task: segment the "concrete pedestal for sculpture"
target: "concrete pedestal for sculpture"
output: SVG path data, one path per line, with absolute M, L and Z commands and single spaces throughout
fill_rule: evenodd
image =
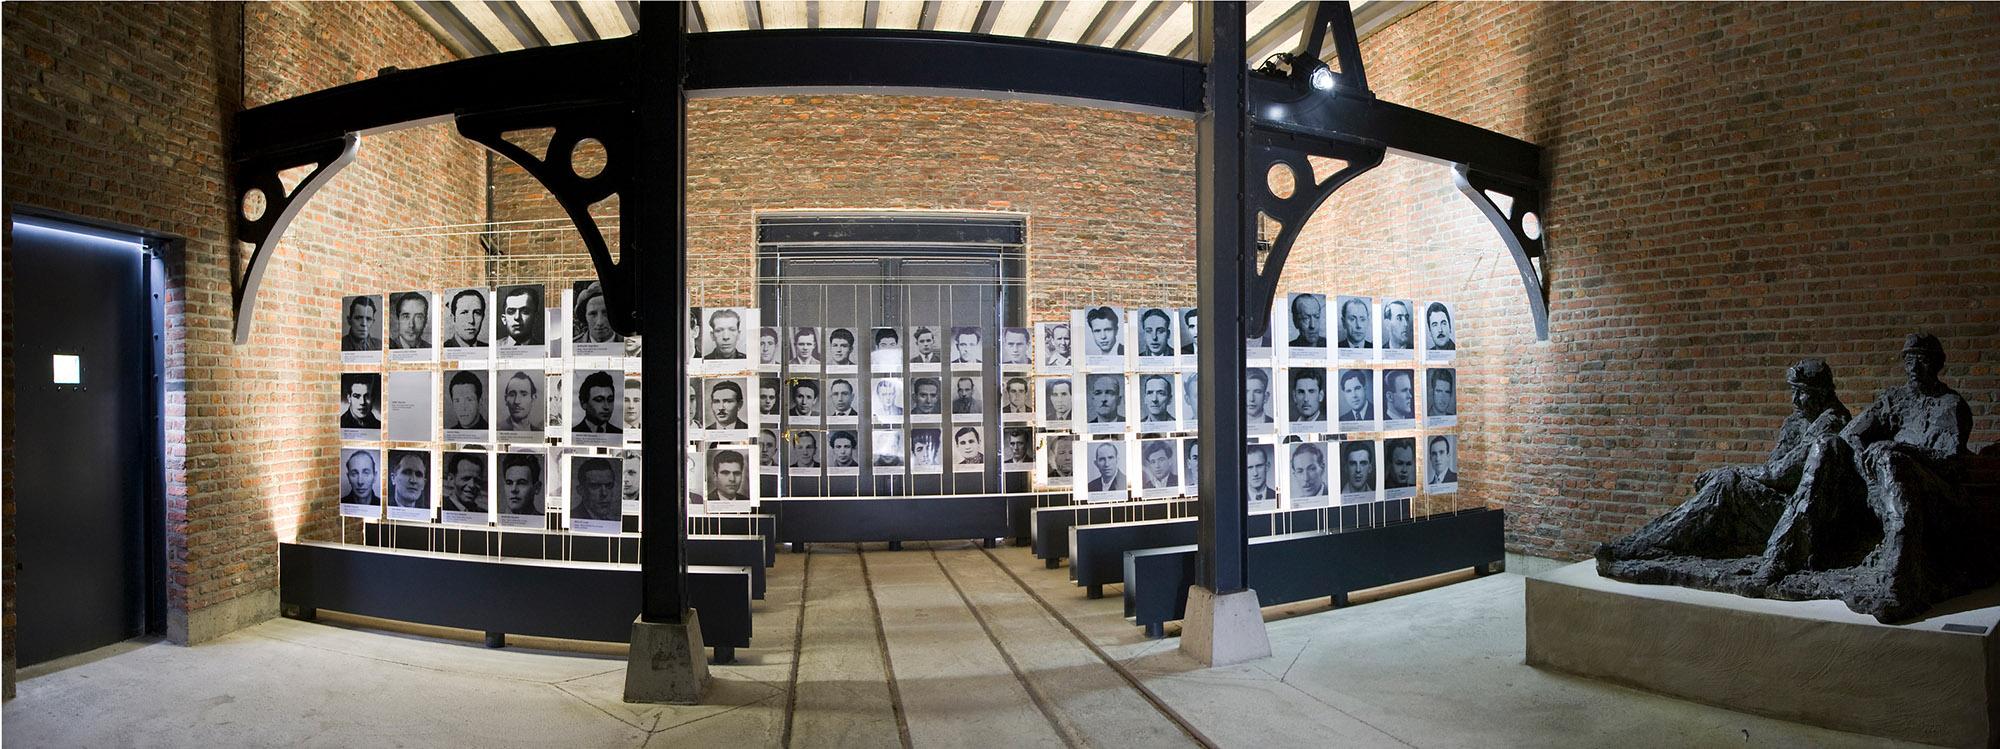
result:
M 696 610 L 690 609 L 684 612 L 679 623 L 657 623 L 636 619 L 633 625 L 623 699 L 628 703 L 699 704 L 709 683 L 709 673 Z
M 2000 742 L 2000 635 L 2000 588 L 1991 588 L 1937 604 L 1923 619 L 1899 625 L 1884 625 L 1835 601 L 1778 601 L 1677 587 L 1628 583 L 1601 577 L 1588 561 L 1526 581 L 1526 640 L 1528 665 L 1610 681 L 1726 708 L 1866 734 L 1951 746 L 1990 746 Z
M 1217 594 L 1200 586 L 1190 586 L 1179 649 L 1208 667 L 1232 665 L 1271 656 L 1271 650 L 1257 595 L 1250 589 L 1224 594 Z

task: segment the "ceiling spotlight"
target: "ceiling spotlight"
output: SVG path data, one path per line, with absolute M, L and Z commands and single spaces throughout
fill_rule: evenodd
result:
M 1313 89 L 1323 92 L 1333 90 L 1335 83 L 1335 77 L 1328 66 L 1321 64 L 1312 71 L 1309 77 L 1309 83 Z

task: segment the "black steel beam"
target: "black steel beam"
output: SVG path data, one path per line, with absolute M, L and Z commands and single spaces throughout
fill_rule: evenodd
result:
M 1470 165 L 1479 171 L 1521 182 L 1541 184 L 1540 147 L 1503 134 L 1377 98 L 1302 92 L 1290 79 L 1253 73 L 1249 86 L 1255 127 L 1382 148 L 1433 161 Z
M 685 69 L 686 59 L 684 16 L 672 3 L 647 3 L 640 7 L 642 30 L 637 36 L 640 174 L 637 211 L 626 209 L 634 221 L 622 228 L 627 255 L 620 262 L 636 263 L 638 283 L 644 370 L 663 382 L 677 385 L 686 381 L 686 337 L 688 309 L 685 256 Z M 652 449 L 642 451 L 643 474 L 654 477 L 642 491 L 641 534 L 642 616 L 646 622 L 679 623 L 688 606 L 685 515 L 686 477 L 682 457 L 687 420 L 684 401 L 678 397 L 655 397 L 642 400 L 643 416 L 661 432 Z
M 1197 3 L 1196 12 L 1197 56 L 1207 69 L 1205 112 L 1197 119 L 1197 298 L 1204 326 L 1198 358 L 1202 464 L 1200 474 L 1197 584 L 1213 592 L 1229 593 L 1245 589 L 1247 540 L 1244 526 L 1247 509 L 1243 487 L 1246 437 L 1242 382 L 1245 365 L 1244 340 L 1261 331 L 1245 330 L 1245 303 L 1256 277 L 1256 226 L 1243 193 L 1249 146 L 1249 105 L 1244 50 L 1245 9 L 1241 2 Z
M 1116 103 L 1191 114 L 1200 110 L 1201 67 L 1193 62 L 1077 44 L 940 32 L 823 29 L 709 33 L 689 37 L 689 91 L 773 88 L 918 88 L 1000 92 Z

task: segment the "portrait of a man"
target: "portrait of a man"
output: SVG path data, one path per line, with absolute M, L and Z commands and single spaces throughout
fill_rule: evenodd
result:
M 467 288 L 454 291 L 447 300 L 446 319 L 447 338 L 444 345 L 449 348 L 483 348 L 488 346 L 488 303 L 486 293 L 483 289 Z
M 1001 329 L 1000 364 L 1010 367 L 1029 365 L 1029 329 L 1020 327 L 1009 327 Z
M 1200 441 L 1198 437 L 1189 437 L 1181 439 L 1181 444 L 1183 460 L 1183 485 L 1189 494 L 1193 494 L 1199 487 L 1200 467 Z
M 1273 416 L 1270 409 L 1270 368 L 1248 368 L 1245 372 L 1245 392 L 1244 397 L 1247 423 L 1253 425 L 1273 423 Z
M 1453 317 L 1449 306 L 1442 302 L 1431 302 L 1425 307 L 1426 339 L 1426 351 L 1454 351 L 1456 347 Z
M 936 364 L 941 362 L 939 332 L 939 328 L 932 326 L 918 326 L 913 329 L 910 337 L 913 347 L 909 360 L 913 364 Z
M 344 331 L 341 341 L 341 350 L 345 352 L 380 352 L 383 342 L 378 325 L 380 321 L 381 296 L 372 295 L 346 296 L 343 306 L 343 323 Z
M 1338 346 L 1343 349 L 1369 349 L 1373 347 L 1373 324 L 1370 300 L 1365 297 L 1338 297 L 1339 329 Z
M 982 430 L 978 427 L 967 426 L 956 429 L 953 433 L 954 464 L 961 466 L 982 465 L 985 461 Z
M 578 407 L 577 419 L 573 430 L 578 433 L 601 434 L 622 434 L 623 430 L 615 420 L 620 402 L 618 391 L 618 378 L 612 372 L 599 370 L 583 373 L 576 392 Z
M 905 413 L 905 407 L 903 403 L 902 382 L 899 378 L 876 378 L 874 382 L 871 403 L 871 411 L 874 420 L 880 422 L 900 422 Z
M 749 359 L 741 344 L 744 321 L 743 312 L 735 308 L 719 308 L 708 311 L 704 359 L 708 361 L 740 361 Z
M 818 433 L 813 431 L 796 431 L 791 434 L 790 464 L 792 468 L 818 470 L 821 466 L 821 457 L 819 453 L 819 442 Z
M 430 330 L 431 321 L 430 308 L 430 293 L 420 291 L 408 291 L 392 295 L 392 336 L 389 343 L 390 349 L 426 349 L 431 347 Z
M 1090 458 L 1090 478 L 1086 486 L 1086 492 L 1108 492 L 1123 491 L 1127 489 L 1127 481 L 1124 469 L 1124 442 L 1117 440 L 1087 442 L 1087 451 Z
M 1341 490 L 1343 495 L 1366 494 L 1374 492 L 1376 485 L 1376 468 L 1375 445 L 1373 441 L 1349 441 L 1341 443 L 1341 469 L 1342 483 Z
M 1046 441 L 1045 455 L 1046 477 L 1052 485 L 1060 480 L 1074 478 L 1073 466 L 1074 462 L 1074 437 L 1068 435 L 1050 436 Z
M 819 330 L 815 327 L 804 326 L 791 328 L 789 363 L 794 366 L 816 367 L 821 363 L 819 343 Z
M 758 382 L 759 400 L 759 414 L 763 416 L 780 416 L 783 401 L 781 393 L 781 385 L 778 377 L 760 377 Z
M 826 468 L 855 468 L 859 466 L 858 451 L 859 447 L 857 433 L 852 430 L 832 430 L 828 433 L 827 445 Z
M 978 326 L 958 326 L 951 328 L 951 362 L 955 364 L 977 364 L 982 362 L 983 352 L 982 332 Z
M 758 356 L 760 368 L 774 368 L 780 364 L 783 351 L 780 345 L 781 337 L 779 328 L 769 326 L 759 327 L 759 341 Z
M 488 507 L 488 483 L 486 467 L 487 454 L 482 452 L 447 452 L 444 456 L 445 471 L 442 509 L 446 512 L 485 515 Z
M 640 430 L 643 424 L 642 381 L 628 376 L 624 381 L 625 387 L 622 400 L 623 406 L 624 428 L 628 430 Z
M 719 379 L 711 381 L 708 391 L 709 421 L 704 428 L 717 431 L 747 431 L 751 426 L 743 416 L 745 400 L 741 382 L 736 379 Z
M 1043 382 L 1045 411 L 1045 421 L 1052 424 L 1065 424 L 1073 419 L 1074 396 L 1071 377 L 1048 378 Z
M 1007 377 L 1002 386 L 1002 395 L 1003 399 L 1001 411 L 1003 415 L 1017 414 L 1024 415 L 1033 413 L 1033 397 L 1027 377 Z
M 1087 377 L 1087 386 L 1086 397 L 1088 406 L 1087 421 L 1092 424 L 1123 425 L 1126 420 L 1124 397 L 1124 376 L 1112 374 L 1092 374 Z
M 1413 302 L 1405 299 L 1387 301 L 1383 306 L 1381 320 L 1381 349 L 1407 351 L 1414 349 Z
M 1383 372 L 1383 397 L 1384 419 L 1392 422 L 1415 420 L 1414 401 L 1414 371 L 1409 369 L 1390 369 Z
M 817 419 L 821 414 L 820 395 L 820 388 L 818 380 L 813 378 L 794 378 L 789 381 L 789 399 L 791 403 L 788 413 L 791 417 Z
M 642 502 L 643 459 L 639 450 L 622 450 L 617 453 L 622 468 L 621 501 L 626 508 L 632 508 L 635 512 Z
M 538 285 L 501 286 L 496 293 L 500 308 L 498 344 L 504 346 L 541 346 L 545 344 L 543 333 L 544 318 L 543 287 Z
M 612 328 L 611 315 L 602 285 L 599 281 L 576 282 L 573 287 L 573 306 L 571 314 L 571 341 L 578 343 L 594 343 L 623 342 L 623 337 Z
M 1326 300 L 1324 294 L 1310 293 L 1293 293 L 1289 295 L 1289 313 L 1290 336 L 1288 347 L 1295 349 L 1322 349 L 1326 347 L 1324 317 Z
M 1071 325 L 1065 322 L 1037 324 L 1041 334 L 1041 358 L 1040 363 L 1043 368 L 1053 371 L 1065 370 L 1073 366 Z
M 1427 417 L 1457 416 L 1455 370 L 1451 369 L 1431 369 L 1427 371 L 1429 379 L 1429 386 L 1427 390 Z
M 503 514 L 540 517 L 544 512 L 544 456 L 539 453 L 507 453 L 500 458 L 500 476 L 503 504 L 501 508 Z
M 1251 511 L 1268 511 L 1277 509 L 1282 497 L 1273 482 L 1272 465 L 1276 446 L 1265 444 L 1253 444 L 1246 447 L 1244 467 L 1246 500 Z
M 1138 356 L 1148 358 L 1172 357 L 1177 353 L 1173 344 L 1173 315 L 1166 308 L 1142 308 L 1138 320 Z
M 1180 487 L 1179 468 L 1174 449 L 1174 440 L 1168 439 L 1144 440 L 1140 452 L 1142 475 L 1142 490 L 1170 491 Z
M 839 367 L 857 367 L 857 361 L 855 357 L 856 345 L 854 329 L 845 327 L 829 328 L 825 365 Z
M 1198 353 L 1199 308 L 1194 307 L 1181 308 L 1180 314 L 1181 336 L 1182 343 L 1179 348 L 1179 353 L 1184 356 L 1192 356 Z
M 1456 437 L 1448 435 L 1436 435 L 1429 438 L 1427 460 L 1426 487 L 1435 487 L 1456 484 L 1458 480 L 1455 468 L 1456 444 Z
M 379 488 L 381 480 L 378 465 L 377 451 L 366 449 L 342 449 L 342 468 L 340 476 L 341 492 L 339 503 L 345 505 L 370 506 L 382 506 L 382 499 Z
M 1183 428 L 1192 429 L 1198 421 L 1199 405 L 1199 372 L 1183 372 L 1180 377 L 1181 384 L 1180 397 Z
M 1140 420 L 1142 424 L 1162 425 L 1172 425 L 1177 421 L 1174 391 L 1174 376 L 1170 374 L 1152 373 L 1139 376 L 1142 414 Z
M 1374 420 L 1373 405 L 1373 389 L 1371 371 L 1364 369 L 1339 369 L 1338 382 L 1339 421 L 1344 422 L 1362 422 Z
M 872 329 L 873 347 L 870 354 L 871 368 L 875 373 L 898 372 L 902 369 L 903 356 L 900 332 L 894 327 L 877 327 Z
M 1290 489 L 1295 507 L 1318 506 L 1325 503 L 1313 501 L 1328 497 L 1326 464 L 1323 446 L 1317 443 L 1293 443 L 1288 446 L 1290 450 Z
M 840 378 L 829 378 L 827 382 L 827 399 L 825 407 L 826 417 L 849 422 L 859 417 L 859 412 L 856 406 L 856 384 L 854 378 L 842 377 Z
M 911 442 L 910 463 L 912 470 L 920 472 L 937 472 L 941 467 L 942 430 L 936 428 L 911 429 Z
M 747 457 L 742 449 L 729 448 L 725 449 L 711 449 L 708 456 L 706 481 L 707 489 L 705 501 L 709 503 L 726 502 L 746 502 L 751 500 L 749 488 Z
M 484 431 L 488 428 L 486 388 L 486 372 L 475 370 L 459 370 L 453 372 L 447 380 L 447 409 L 446 430 Z
M 389 477 L 390 493 L 390 507 L 401 508 L 430 508 L 430 453 L 419 450 L 390 450 L 389 455 L 391 473 Z
M 1125 356 L 1120 311 L 1110 306 L 1097 306 L 1086 311 L 1084 317 L 1088 346 L 1088 356 L 1093 362 L 1114 363 Z
M 1384 440 L 1384 453 L 1387 469 L 1384 475 L 1384 484 L 1393 499 L 1398 491 L 1412 489 L 1416 486 L 1416 444 L 1414 438 L 1405 437 Z M 1402 496 L 1407 496 L 1408 492 L 1401 492 Z
M 951 412 L 955 415 L 974 415 L 982 413 L 981 393 L 977 383 L 973 377 L 960 376 L 953 379 L 953 393 L 951 403 Z
M 1032 465 L 1031 447 L 1032 441 L 1032 429 L 1028 427 L 1004 427 L 1003 432 L 1003 466 L 1015 467 Z
M 758 443 L 759 467 L 774 468 L 779 465 L 779 439 L 774 429 L 767 428 L 758 430 Z
M 1289 370 L 1290 380 L 1288 421 L 1295 427 L 1317 424 L 1324 424 L 1327 420 L 1325 409 L 1326 394 L 1324 388 L 1325 369 L 1316 367 L 1300 367 Z
M 381 395 L 381 375 L 376 373 L 342 373 L 340 379 L 343 407 L 339 422 L 340 428 L 360 430 L 381 430 L 381 424 L 379 408 Z
M 939 377 L 918 377 L 913 380 L 912 391 L 912 400 L 909 412 L 914 415 L 925 416 L 934 416 L 942 413 L 942 383 Z
M 571 484 L 568 502 L 572 527 L 576 529 L 577 521 L 601 521 L 618 522 L 622 516 L 620 484 L 622 469 L 610 457 L 576 457 L 571 464 Z

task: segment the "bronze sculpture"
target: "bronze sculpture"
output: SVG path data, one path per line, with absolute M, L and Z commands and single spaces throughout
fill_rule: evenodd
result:
M 1597 548 L 1597 567 L 1601 575 L 1634 582 L 1679 585 L 1786 600 L 1840 599 L 1852 610 L 1892 623 L 1916 616 L 1937 602 L 1991 584 L 2000 577 L 2000 556 L 1990 539 L 1996 526 L 1992 499 L 1968 492 L 1967 469 L 1971 411 L 1965 400 L 1938 378 L 1946 358 L 1943 347 L 1933 335 L 1911 334 L 1902 351 L 1907 384 L 1886 390 L 1859 416 L 1851 420 L 1836 396 L 1832 372 L 1822 360 L 1806 359 L 1787 370 L 1795 411 L 1781 428 L 1776 446 L 1764 465 L 1707 470 L 1696 481 L 1696 497 L 1634 533 Z

